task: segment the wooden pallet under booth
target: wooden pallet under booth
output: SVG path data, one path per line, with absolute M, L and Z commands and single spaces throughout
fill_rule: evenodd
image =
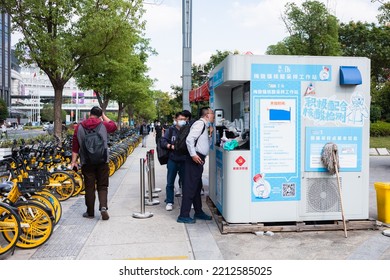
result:
M 291 232 L 314 231 L 328 231 L 343 230 L 343 223 L 341 220 L 321 221 L 290 222 L 278 222 L 256 223 L 234 224 L 226 222 L 210 198 L 207 196 L 206 202 L 219 229 L 222 234 L 237 233 L 251 233 L 271 231 L 274 232 Z M 346 222 L 347 230 L 378 230 L 382 223 L 372 219 L 366 220 L 351 220 Z

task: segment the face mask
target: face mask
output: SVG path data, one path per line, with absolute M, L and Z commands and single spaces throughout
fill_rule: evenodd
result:
M 179 120 L 178 123 L 179 126 L 181 127 L 185 125 L 186 123 L 186 121 L 184 120 Z
M 173 125 L 177 125 L 177 123 L 175 119 L 173 122 Z

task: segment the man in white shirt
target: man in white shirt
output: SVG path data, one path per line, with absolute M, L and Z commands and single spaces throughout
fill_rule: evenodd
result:
M 203 166 L 205 162 L 205 159 L 209 152 L 210 145 L 212 140 L 211 138 L 213 129 L 212 124 L 214 121 L 214 112 L 208 107 L 203 107 L 200 111 L 201 118 L 192 124 L 190 131 L 186 139 L 187 148 L 189 153 L 186 158 L 185 165 L 182 195 L 182 201 L 180 214 L 176 221 L 180 223 L 195 223 L 195 219 L 211 220 L 211 216 L 207 215 L 202 209 L 201 195 Z M 191 205 L 193 205 L 195 213 L 194 218 L 190 218 Z

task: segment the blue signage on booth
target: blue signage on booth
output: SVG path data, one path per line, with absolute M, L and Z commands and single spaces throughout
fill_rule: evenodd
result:
M 328 143 L 333 143 L 337 145 L 338 149 L 339 162 L 340 166 L 340 171 L 345 172 L 360 172 L 362 163 L 362 127 L 306 127 L 306 145 L 305 171 L 327 172 L 327 170 L 321 162 L 321 156 L 324 146 Z
M 279 201 L 293 201 L 301 199 L 301 181 L 300 177 L 301 167 L 301 110 L 302 82 L 330 82 L 332 78 L 332 67 L 328 65 L 305 65 L 283 64 L 252 64 L 251 71 L 251 97 L 250 110 L 252 123 L 250 139 L 252 164 L 251 170 L 252 174 L 251 198 L 252 202 Z

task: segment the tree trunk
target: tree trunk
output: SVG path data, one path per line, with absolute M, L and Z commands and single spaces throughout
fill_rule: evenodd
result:
M 103 96 L 100 92 L 96 91 L 95 90 L 97 101 L 98 99 L 99 105 L 104 113 L 106 112 L 106 109 L 108 105 L 110 99 L 105 96 L 107 95 L 103 94 Z
M 63 90 L 63 86 L 56 85 L 55 87 L 53 84 L 55 93 L 54 106 L 54 135 L 60 139 L 61 139 L 62 129 L 62 104 Z

